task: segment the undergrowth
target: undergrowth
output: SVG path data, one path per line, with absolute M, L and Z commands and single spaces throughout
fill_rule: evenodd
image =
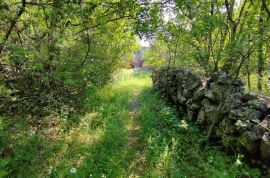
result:
M 0 149 L 1 153 L 0 170 L 0 177 L 117 177 L 241 177 L 259 177 L 259 170 L 249 168 L 241 159 L 240 155 L 228 156 L 222 152 L 218 146 L 208 146 L 204 148 L 200 148 L 200 142 L 205 137 L 196 126 L 188 122 L 185 117 L 179 118 L 175 113 L 174 108 L 168 106 L 158 93 L 153 92 L 149 71 L 141 70 L 123 70 L 114 74 L 111 84 L 101 88 L 93 88 L 85 93 L 83 104 L 81 109 L 86 111 L 84 115 L 67 115 L 64 108 L 62 113 L 48 116 L 33 123 L 28 121 L 27 116 L 11 118 L 1 117 L 0 127 L 1 135 Z M 130 104 L 136 90 L 139 94 L 138 99 L 139 104 L 137 120 L 132 119 L 130 113 Z M 137 131 L 135 135 L 131 133 L 130 126 L 136 127 Z M 137 141 L 131 144 L 132 139 Z
M 143 102 L 140 110 L 141 115 L 140 122 L 142 126 L 142 135 L 147 143 L 146 153 L 147 161 L 146 159 L 147 168 L 146 175 L 150 177 L 214 177 L 212 178 L 221 177 L 260 177 L 260 171 L 256 169 L 252 169 L 245 164 L 242 160 L 242 155 L 229 156 L 222 152 L 220 146 L 207 146 L 203 148 L 201 143 L 205 140 L 205 136 L 194 124 L 190 123 L 186 117 L 180 118 L 177 117 L 175 109 L 169 106 L 162 100 L 160 96 L 152 91 L 149 87 L 141 93 L 140 100 Z

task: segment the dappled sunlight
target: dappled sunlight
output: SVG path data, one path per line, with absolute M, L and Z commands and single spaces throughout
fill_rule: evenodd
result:
M 270 42 L 270 0 L 123 0 L 0 0 L 0 177 L 37 178 L 83 178 L 87 177 L 102 178 L 128 178 L 147 177 L 151 178 L 212 177 L 270 177 L 270 97 Z
M 185 120 L 181 120 L 179 124 L 180 129 L 181 128 L 188 129 L 188 124 Z
M 69 134 L 65 135 L 65 142 L 67 142 L 69 146 L 62 150 L 61 157 L 54 159 L 58 160 L 62 160 L 57 167 L 67 173 L 72 166 L 77 169 L 77 175 L 86 176 L 84 175 L 100 176 L 104 175 L 112 177 L 123 175 L 132 175 L 136 178 L 137 167 L 145 160 L 143 152 L 138 152 L 137 149 L 143 149 L 144 145 L 141 141 L 140 134 L 140 126 L 133 123 L 129 109 L 129 101 L 132 96 L 135 89 L 145 85 L 143 81 L 130 79 L 132 80 L 127 82 L 123 81 L 117 81 L 97 92 L 95 97 L 100 103 L 98 107 L 94 108 L 94 112 L 89 112 L 82 116 L 78 125 L 70 130 Z M 65 162 L 65 166 L 61 164 L 61 162 Z M 67 156 L 71 157 L 65 161 Z
M 200 174 L 204 176 L 211 175 L 237 175 L 242 168 L 245 170 L 244 165 L 235 166 L 235 164 L 230 165 L 231 162 L 235 163 L 236 158 L 227 157 L 216 149 L 211 149 L 201 150 L 199 141 L 202 137 L 197 128 L 190 123 L 185 117 L 179 119 L 176 114 L 174 108 L 165 104 L 160 98 L 158 93 L 153 92 L 150 77 L 151 72 L 147 71 L 142 74 L 135 70 L 121 70 L 114 76 L 118 79 L 98 90 L 92 89 L 86 93 L 86 97 L 83 103 L 86 112 L 74 118 L 64 117 L 59 124 L 50 121 L 55 121 L 53 117 L 43 121 L 44 129 L 38 132 L 32 127 L 31 137 L 26 140 L 26 135 L 28 128 L 20 129 L 20 132 L 13 135 L 23 138 L 18 144 L 16 148 L 18 155 L 27 152 L 29 158 L 24 158 L 22 162 L 16 164 L 22 168 L 26 160 L 30 166 L 32 161 L 35 163 L 40 162 L 34 165 L 33 170 L 40 170 L 35 172 L 36 177 L 127 177 L 131 178 L 144 177 L 173 177 L 194 176 Z M 209 155 L 213 156 L 210 161 Z M 20 168 L 20 173 L 24 172 Z M 24 175 L 28 175 L 25 171 Z
M 140 126 L 139 125 L 135 125 L 131 123 L 129 123 L 125 125 L 125 129 L 128 131 L 132 131 L 130 132 L 135 131 L 136 131 L 140 130 Z
M 164 150 L 161 153 L 158 159 L 156 166 L 157 170 L 159 170 L 161 174 L 161 175 L 158 176 L 162 176 L 162 174 L 164 174 L 163 176 L 166 176 L 166 170 L 168 170 L 170 154 L 170 151 L 168 146 L 166 146 Z M 162 173 L 163 171 L 164 173 Z
M 91 134 L 86 132 L 84 134 L 84 131 L 75 130 L 71 130 L 69 134 L 66 137 L 66 141 L 69 142 L 79 144 L 85 144 L 89 146 L 90 145 L 94 142 L 98 140 L 102 135 L 102 132 L 104 131 L 99 131 L 95 133 Z

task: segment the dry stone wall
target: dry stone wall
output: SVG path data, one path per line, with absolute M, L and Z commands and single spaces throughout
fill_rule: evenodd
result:
M 184 68 L 176 69 L 161 68 L 154 70 L 152 75 L 153 87 L 168 97 L 170 101 L 174 104 L 181 113 L 187 113 L 189 118 L 208 131 L 207 138 L 218 138 L 225 147 L 234 149 L 243 148 L 252 156 L 259 158 L 265 163 L 269 165 L 270 161 L 270 107 L 268 98 L 255 93 L 244 93 L 244 87 L 245 83 L 239 78 L 232 77 L 221 71 L 215 73 L 210 78 L 206 79 Z

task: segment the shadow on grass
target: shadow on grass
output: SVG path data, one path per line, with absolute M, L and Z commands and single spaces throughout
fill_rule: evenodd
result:
M 53 177 L 66 177 L 64 176 L 76 177 L 127 177 L 127 175 L 133 174 L 130 168 L 138 158 L 137 150 L 136 146 L 130 147 L 128 136 L 129 132 L 126 126 L 130 123 L 129 106 L 129 100 L 136 85 L 125 84 L 116 89 L 114 94 L 107 91 L 112 89 L 110 88 L 106 89 L 102 95 L 100 95 L 100 99 L 98 95 L 95 101 L 100 104 L 92 103 L 90 107 L 97 106 L 91 110 L 96 114 L 88 113 L 81 121 L 79 128 L 75 129 L 72 135 L 77 134 L 69 144 L 68 150 L 62 154 L 62 162 L 58 162 L 52 172 Z M 95 135 L 91 141 L 91 139 L 86 141 L 84 137 L 90 136 L 91 135 Z M 76 168 L 76 173 L 70 173 L 71 168 Z M 61 158 L 55 158 L 58 160 Z
M 150 72 L 143 73 L 128 71 L 125 75 L 115 83 L 100 89 L 94 89 L 86 93 L 83 108 L 86 112 L 76 120 L 76 124 L 63 118 L 49 118 L 41 122 L 42 132 L 35 132 L 35 128 L 30 126 L 22 120 L 18 122 L 14 121 L 11 125 L 5 124 L 5 128 L 1 128 L 2 135 L 1 150 L 3 145 L 11 150 L 9 156 L 2 152 L 0 168 L 6 172 L 9 177 L 111 177 L 216 177 L 256 177 L 257 171 L 249 169 L 244 165 L 235 165 L 236 158 L 227 156 L 221 152 L 217 148 L 209 147 L 203 150 L 200 147 L 200 141 L 203 136 L 195 126 L 183 119 L 177 117 L 173 108 L 169 107 L 160 96 L 152 91 L 151 87 Z M 130 100 L 137 89 L 139 88 L 137 121 L 132 121 L 130 115 Z M 136 140 L 132 145 L 130 139 L 133 135 Z M 128 127 L 133 124 L 133 128 Z
M 165 102 L 158 93 L 154 93 L 151 88 L 145 88 L 139 96 L 141 102 L 140 113 L 140 118 L 139 120 L 141 128 L 141 134 L 145 143 L 145 157 L 146 163 L 145 177 L 176 177 L 174 178 L 183 177 L 259 177 L 260 173 L 259 170 L 250 168 L 246 164 L 242 162 L 239 155 L 233 156 L 229 156 L 222 152 L 219 146 L 206 146 L 203 150 L 201 147 L 201 141 L 203 141 L 205 136 L 194 124 L 189 122 L 186 118 L 177 116 L 175 109 L 165 103 Z

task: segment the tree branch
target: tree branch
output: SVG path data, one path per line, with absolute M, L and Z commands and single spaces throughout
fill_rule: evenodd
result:
M 247 0 L 245 0 L 241 8 L 237 21 L 237 23 L 239 23 L 242 16 L 243 12 L 245 8 L 245 6 L 247 2 Z
M 234 21 L 232 17 L 232 8 L 228 1 L 229 0 L 225 0 L 224 4 L 225 4 L 226 9 L 227 13 L 227 19 L 232 23 L 234 23 Z
M 17 16 L 12 20 L 8 29 L 6 33 L 2 43 L 0 43 L 0 54 L 1 54 L 4 48 L 4 45 L 8 39 L 12 31 L 16 25 L 16 24 L 21 16 L 25 10 L 26 4 L 26 0 L 21 0 L 22 5 L 19 9 Z
M 134 18 L 132 16 L 128 15 L 127 16 L 123 16 L 108 20 L 102 23 L 97 24 L 89 27 L 87 27 L 75 33 L 75 35 L 77 35 L 83 32 L 91 29 L 96 28 L 100 26 L 102 26 L 110 22 L 112 22 L 120 20 L 126 18 L 130 18 L 130 17 Z
M 266 3 L 266 0 L 262 0 L 262 5 L 264 9 L 267 13 L 268 15 L 268 20 L 270 17 L 270 11 Z

